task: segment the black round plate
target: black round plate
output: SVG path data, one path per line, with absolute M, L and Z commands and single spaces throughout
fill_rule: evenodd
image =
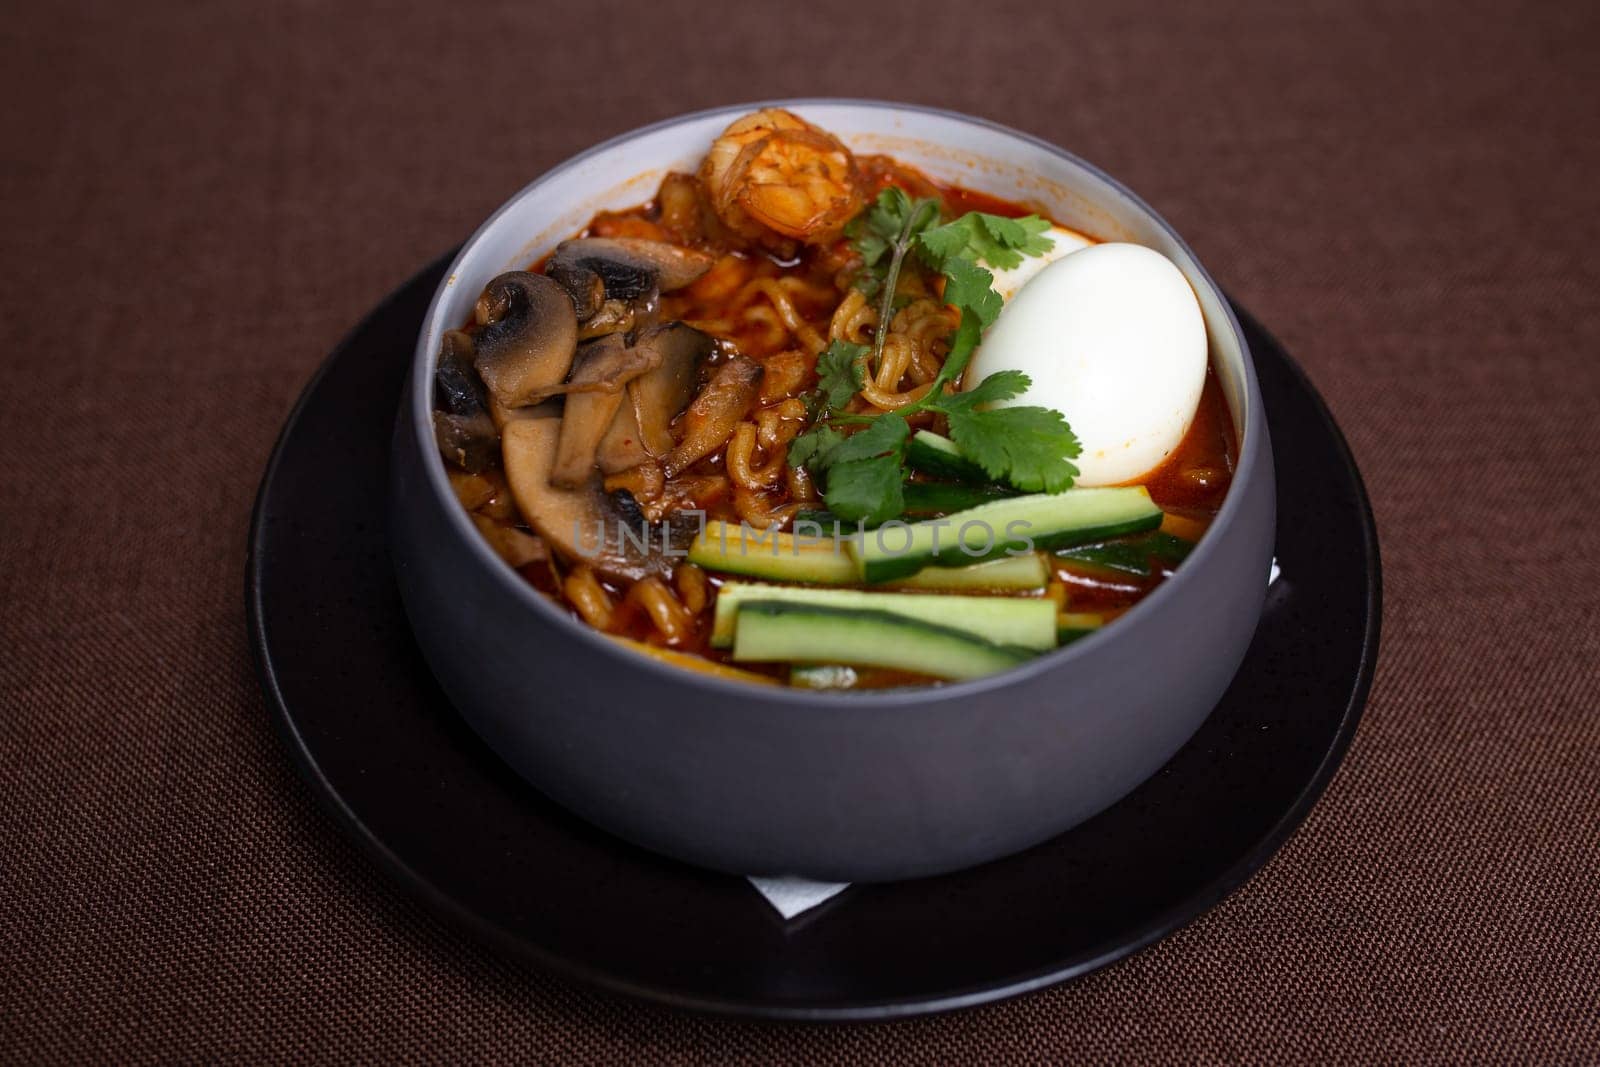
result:
M 1242 311 L 1269 416 L 1278 469 L 1278 557 L 1285 575 L 1269 592 L 1264 617 L 1236 680 L 1200 731 L 1157 775 L 1103 815 L 1023 854 L 949 876 L 853 889 L 786 923 L 741 879 L 703 871 L 634 848 L 564 812 L 500 762 L 443 698 L 412 639 L 391 574 L 384 529 L 388 445 L 399 395 L 422 318 L 447 262 L 441 259 L 392 295 L 344 340 L 309 384 L 284 429 L 263 480 L 252 525 L 246 595 L 253 647 L 269 702 L 307 778 L 369 852 L 421 897 L 492 944 L 573 977 L 674 1005 L 743 1015 L 823 1019 L 883 1018 L 977 1004 L 1085 974 L 1162 938 L 1210 907 L 1260 867 L 1305 817 L 1344 753 L 1368 691 L 1378 644 L 1380 585 L 1376 532 L 1358 473 L 1326 406 L 1279 345 Z

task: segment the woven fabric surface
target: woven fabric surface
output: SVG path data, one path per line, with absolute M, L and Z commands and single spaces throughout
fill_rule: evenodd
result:
M 1591 519 L 1600 514 L 1600 63 L 1600 8 L 1588 3 L 1271 3 L 867 5 L 856 2 L 631 7 L 594 4 L 32 4 L 11 9 L 0 32 L 0 384 L 0 1060 L 20 1063 L 317 1060 L 615 1062 L 1371 1061 L 1600 1060 L 1600 558 Z M 1269 865 L 1217 908 L 1163 943 L 1078 983 L 957 1015 L 874 1026 L 800 1027 L 729 1023 L 618 1000 L 503 961 L 445 928 L 355 851 L 299 779 L 270 723 L 248 659 L 240 592 L 249 506 L 277 429 L 315 366 L 365 310 L 544 169 L 606 136 L 686 110 L 754 98 L 824 94 L 904 99 L 986 115 L 1060 143 L 1121 177 L 1175 224 L 1227 289 L 1283 339 L 1327 398 L 1361 465 L 1379 522 L 1386 586 L 1383 650 L 1367 713 L 1344 765 L 1310 819 Z

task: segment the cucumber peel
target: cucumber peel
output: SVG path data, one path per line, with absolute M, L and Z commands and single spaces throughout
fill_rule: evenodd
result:
M 912 468 L 935 476 L 978 485 L 991 485 L 994 480 L 977 464 L 963 455 L 952 440 L 928 430 L 919 430 L 911 436 L 907 450 L 907 462 Z
M 1035 494 L 999 500 L 941 518 L 911 524 L 891 522 L 852 540 L 847 547 L 858 566 L 860 580 L 873 584 L 909 575 L 928 567 L 953 567 L 1037 548 L 1055 548 L 1097 541 L 1158 528 L 1164 515 L 1143 486 L 1070 489 L 1058 494 Z
M 1192 543 L 1158 530 L 1150 534 L 1058 549 L 1053 553 L 1060 559 L 1080 562 L 1106 569 L 1148 578 L 1155 570 L 1153 563 L 1173 568 L 1184 559 L 1194 547 Z
M 832 536 L 833 526 L 822 527 L 829 535 L 814 537 L 754 530 L 733 523 L 709 522 L 687 551 L 687 560 L 710 571 L 776 581 L 835 586 L 860 584 L 859 569 L 848 549 L 849 538 Z M 907 574 L 893 585 L 908 588 L 985 590 L 1031 590 L 1044 588 L 1048 578 L 1047 567 L 1036 552 L 983 562 L 969 561 L 969 566 L 935 567 Z M 855 529 L 841 525 L 840 531 Z
M 1055 601 L 1037 597 L 1011 597 L 889 592 L 757 584 L 729 581 L 718 591 L 710 645 L 722 649 L 734 644 L 737 619 L 743 605 L 758 601 L 884 612 L 958 630 L 992 643 L 1044 651 L 1057 647 Z
M 964 632 L 885 612 L 854 610 L 770 601 L 749 601 L 739 609 L 732 658 L 737 662 L 804 662 L 871 666 L 901 670 L 947 680 L 977 677 L 1014 667 L 1032 657 L 1035 652 L 991 643 Z

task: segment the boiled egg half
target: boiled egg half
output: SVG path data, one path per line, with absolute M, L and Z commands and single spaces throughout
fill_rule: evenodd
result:
M 1191 424 L 1200 399 L 1207 366 L 1207 336 L 1199 303 L 1186 278 L 1167 257 L 1142 246 L 1124 242 L 1072 247 L 1053 260 L 1028 259 L 1019 271 L 1037 263 L 1009 297 L 998 272 L 995 287 L 1007 301 L 963 376 L 969 386 L 1000 370 L 1022 370 L 1032 381 L 1025 393 L 1003 404 L 1043 406 L 1063 413 L 1080 442 L 1078 486 L 1100 486 L 1135 482 L 1156 468 L 1179 445 Z

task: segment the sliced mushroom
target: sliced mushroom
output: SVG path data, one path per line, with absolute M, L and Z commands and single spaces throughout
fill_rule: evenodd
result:
M 476 368 L 496 404 L 503 409 L 515 409 L 537 400 L 542 391 L 563 381 L 572 365 L 577 339 L 577 323 L 573 306 L 564 289 L 546 276 L 523 272 L 509 272 L 492 279 L 475 305 L 475 317 L 482 328 L 476 339 Z
M 547 265 L 546 272 L 567 290 L 582 326 L 582 336 L 591 337 L 607 333 L 639 329 L 655 322 L 659 292 L 669 292 L 691 283 L 709 270 L 716 258 L 707 253 L 666 242 L 637 238 L 580 238 L 560 244 Z
M 456 415 L 468 416 L 486 412 L 488 397 L 482 380 L 474 368 L 474 345 L 469 335 L 462 331 L 452 330 L 444 334 L 435 372 L 435 406 Z
M 708 253 L 664 242 L 638 238 L 580 238 L 563 242 L 551 258 L 545 270 L 573 295 L 574 303 L 587 300 L 593 291 L 592 276 L 600 276 L 606 298 L 632 301 L 653 291 L 670 292 L 690 284 L 708 271 L 716 259 Z
M 578 357 L 578 366 L 570 382 L 552 480 L 557 486 L 572 488 L 588 480 L 595 467 L 598 449 L 625 398 L 624 388 L 628 381 L 654 368 L 660 361 L 660 354 L 648 347 L 628 348 L 617 334 L 585 345 Z
M 607 494 L 597 472 L 577 488 L 556 487 L 551 481 L 563 419 L 535 418 L 516 421 L 506 426 L 503 435 L 503 462 L 511 491 L 524 518 L 552 549 L 569 560 L 586 562 L 600 573 L 614 579 L 637 580 L 650 575 L 669 576 L 674 559 L 660 550 L 662 531 L 650 529 L 636 503 L 625 493 Z
M 557 280 L 567 292 L 574 305 L 575 313 L 579 323 L 586 323 L 598 314 L 606 300 L 606 287 L 603 279 L 598 273 L 587 272 L 567 274 Z
M 493 421 L 488 414 L 462 415 L 436 409 L 432 413 L 435 439 L 442 455 L 447 461 L 470 473 L 477 474 L 493 466 L 498 454 L 499 436 Z
M 665 479 L 658 464 L 651 460 L 647 459 L 639 464 L 623 471 L 607 475 L 602 483 L 607 492 L 626 490 L 647 514 L 651 515 L 651 505 L 660 498 L 665 487 Z M 651 518 L 660 518 L 658 514 Z
M 520 568 L 529 564 L 546 560 L 549 555 L 542 540 L 537 537 L 506 523 L 500 522 L 486 516 L 475 514 L 471 518 L 481 534 L 495 552 L 513 568 Z
M 534 402 L 557 396 L 595 392 L 620 393 L 634 380 L 652 371 L 660 364 L 661 356 L 650 347 L 625 345 L 622 334 L 610 334 L 579 345 L 574 361 L 575 370 L 567 381 L 539 390 L 533 397 Z M 614 355 L 613 346 L 624 354 L 619 357 Z M 606 359 L 599 358 L 604 352 Z
M 508 407 L 499 403 L 491 395 L 489 412 L 494 425 L 502 431 L 505 425 L 513 421 L 529 418 L 543 417 L 560 414 L 560 406 L 558 402 L 541 403 L 536 402 L 517 407 Z
M 650 458 L 644 448 L 635 413 L 631 401 L 624 399 L 598 448 L 596 462 L 602 473 L 608 476 L 634 468 Z
M 715 350 L 716 342 L 710 336 L 682 323 L 673 323 L 657 330 L 641 339 L 640 344 L 654 347 L 661 354 L 661 362 L 654 370 L 630 383 L 629 393 L 642 447 L 650 456 L 661 457 L 671 452 L 675 445 L 671 424 L 693 398 L 702 363 Z
M 593 315 L 580 321 L 579 339 L 588 339 L 614 333 L 624 333 L 634 330 L 636 326 L 654 322 L 659 307 L 654 290 L 645 298 L 641 298 L 637 303 L 613 299 L 605 299 Z
M 498 432 L 487 412 L 488 396 L 483 384 L 473 367 L 473 343 L 468 335 L 460 331 L 449 331 L 444 336 L 434 375 L 434 426 L 436 442 L 446 460 L 465 471 L 477 473 L 493 465 L 498 455 Z
M 501 522 L 514 522 L 516 518 L 515 506 L 502 473 L 495 469 L 472 473 L 454 470 L 447 471 L 451 486 L 464 509 Z M 493 459 L 499 460 L 498 446 Z
M 738 356 L 717 368 L 711 380 L 690 405 L 683 419 L 683 436 L 676 448 L 661 461 L 666 477 L 671 478 L 725 444 L 758 396 L 763 370 L 760 364 L 744 356 Z
M 493 481 L 483 475 L 452 470 L 447 470 L 447 476 L 451 486 L 463 508 L 470 512 L 476 510 L 493 499 L 495 494 L 495 487 Z

